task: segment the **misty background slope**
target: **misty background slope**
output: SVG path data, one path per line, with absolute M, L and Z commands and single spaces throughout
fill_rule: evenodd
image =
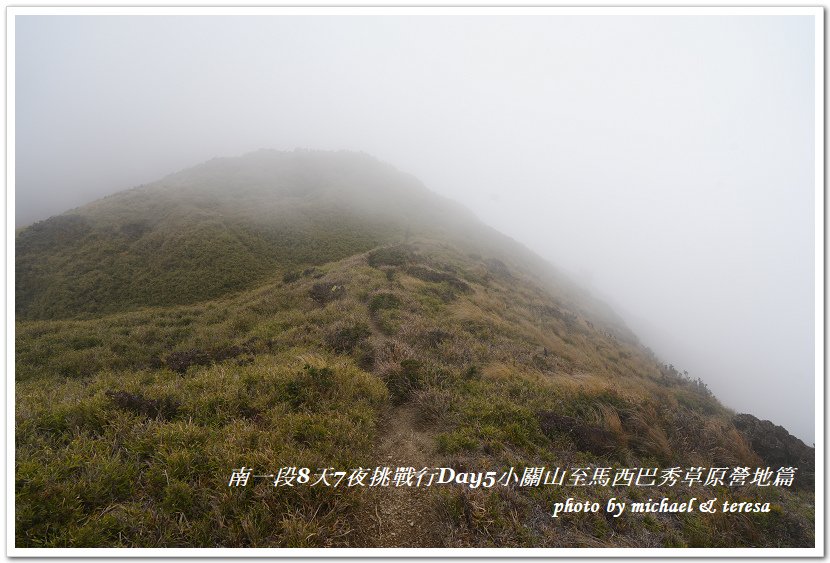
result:
M 16 222 L 18 227 L 219 155 L 243 154 L 261 147 L 363 150 L 418 176 L 430 188 L 465 205 L 486 222 L 591 284 L 657 352 L 705 380 L 726 404 L 778 421 L 810 444 L 814 426 L 814 35 L 812 19 L 797 17 L 532 17 L 333 18 L 19 17 L 16 32 Z
M 18 320 L 79 319 L 151 307 L 193 304 L 258 287 L 266 280 L 332 262 L 385 245 L 405 243 L 416 236 L 427 237 L 473 252 L 485 252 L 494 259 L 519 264 L 522 270 L 542 277 L 570 302 L 572 310 L 591 316 L 630 344 L 638 341 L 614 311 L 519 243 L 485 225 L 463 207 L 426 189 L 418 180 L 364 153 L 260 150 L 237 158 L 217 158 L 168 176 L 156 182 L 117 193 L 21 229 L 16 238 L 16 315 Z

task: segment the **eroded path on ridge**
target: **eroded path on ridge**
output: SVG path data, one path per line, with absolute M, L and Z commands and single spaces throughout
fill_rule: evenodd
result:
M 435 539 L 428 536 L 426 522 L 431 512 L 426 491 L 416 487 L 396 487 L 390 483 L 390 487 L 377 487 L 368 490 L 370 495 L 370 513 L 367 518 L 369 528 L 369 547 L 438 547 Z M 381 427 L 381 440 L 378 450 L 377 465 L 391 467 L 393 472 L 398 467 L 413 467 L 416 471 L 431 466 L 432 440 L 427 433 L 419 429 L 416 410 L 410 405 L 402 405 L 392 409 Z

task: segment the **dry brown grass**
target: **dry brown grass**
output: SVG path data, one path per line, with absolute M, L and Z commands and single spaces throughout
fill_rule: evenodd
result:
M 621 438 L 624 438 L 624 433 L 622 423 L 617 412 L 616 408 L 609 404 L 601 403 L 598 407 L 598 418 L 597 423 L 609 430 Z

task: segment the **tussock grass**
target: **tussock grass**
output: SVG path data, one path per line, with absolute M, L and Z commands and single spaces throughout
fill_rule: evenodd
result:
M 386 420 L 401 408 L 412 409 L 419 429 L 433 444 L 425 454 L 432 464 L 473 470 L 534 467 L 758 465 L 760 460 L 731 422 L 732 414 L 701 388 L 660 370 L 651 354 L 558 286 L 551 288 L 512 263 L 494 270 L 481 258 L 416 237 L 400 252 L 380 249 L 296 271 L 285 279 L 280 270 L 259 287 L 196 304 L 150 307 L 88 319 L 18 320 L 16 327 L 16 543 L 20 546 L 371 546 L 372 539 L 358 529 L 369 499 L 362 489 L 276 488 L 262 478 L 250 487 L 228 488 L 229 471 L 244 465 L 269 474 L 283 466 L 354 468 L 384 464 L 376 455 Z M 629 516 L 612 522 L 586 514 L 551 522 L 548 508 L 565 494 L 559 488 L 472 490 L 461 486 L 425 491 L 429 537 L 447 546 L 669 546 L 769 544 L 808 545 L 812 541 L 810 499 L 804 492 L 766 491 L 781 508 L 774 514 L 728 520 Z M 610 490 L 597 487 L 582 491 L 596 500 L 607 498 Z M 630 501 L 643 493 L 634 488 L 609 495 Z M 404 269 L 413 263 L 422 268 L 415 277 Z M 676 495 L 673 490 L 652 490 L 648 495 Z M 712 492 L 691 490 L 690 497 Z
M 258 486 L 253 489 L 229 489 L 226 482 L 232 469 L 245 465 L 269 473 L 284 465 L 343 466 L 367 464 L 379 414 L 388 399 L 385 385 L 345 359 L 302 356 L 297 349 L 244 366 L 220 365 L 198 368 L 184 378 L 164 372 L 106 372 L 81 387 L 75 380 L 53 381 L 52 402 L 37 402 L 43 391 L 36 383 L 18 385 L 21 408 L 17 413 L 17 545 L 76 546 L 112 545 L 116 537 L 124 545 L 224 545 L 246 538 L 245 545 L 320 545 L 343 535 L 346 519 L 360 499 L 336 500 L 344 492 L 293 490 Z M 180 407 L 172 418 L 138 411 L 107 394 L 112 389 L 175 401 Z M 274 527 L 274 516 L 286 510 L 305 510 L 315 502 L 332 502 L 328 510 L 309 516 L 302 530 L 314 528 L 314 534 L 299 537 L 298 523 Z M 182 528 L 182 520 L 206 523 L 219 513 L 228 525 L 216 527 L 207 525 Z M 256 494 L 263 511 L 259 519 L 246 496 Z

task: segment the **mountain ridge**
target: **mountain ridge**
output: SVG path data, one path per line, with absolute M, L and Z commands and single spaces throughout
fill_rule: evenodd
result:
M 189 277 L 197 267 L 205 278 L 208 258 L 227 260 L 229 255 L 240 253 L 243 263 L 223 266 L 230 271 L 247 269 L 246 278 L 255 281 L 277 269 L 308 267 L 382 244 L 397 243 L 419 233 L 437 235 L 479 251 L 483 247 L 502 260 L 521 259 L 522 267 L 552 278 L 587 297 L 587 293 L 544 260 L 513 239 L 484 224 L 462 205 L 429 191 L 418 179 L 364 153 L 298 150 L 287 152 L 263 149 L 237 157 L 216 158 L 165 176 L 156 182 L 121 191 L 27 227 L 16 236 L 17 258 L 16 287 L 38 287 L 48 283 L 52 292 L 69 281 L 47 279 L 69 264 L 34 266 L 28 260 L 28 245 L 34 245 L 40 262 L 45 246 L 66 253 L 66 244 L 88 236 L 94 245 L 109 237 L 104 252 L 98 251 L 86 262 L 76 256 L 71 273 L 73 278 L 104 270 L 111 276 L 110 293 L 133 286 L 122 273 L 133 269 L 132 253 L 151 265 L 154 275 L 163 279 L 176 269 L 175 260 L 184 254 L 184 276 L 176 276 L 160 299 L 138 291 L 141 298 L 116 296 L 114 307 L 94 308 L 93 313 L 116 312 L 134 306 L 183 304 L 168 294 L 181 295 L 182 277 Z M 62 307 L 49 306 L 48 300 L 17 293 L 16 314 L 22 318 L 68 318 L 83 313 L 88 300 Z M 204 232 L 188 233 L 189 237 L 202 236 L 214 244 L 227 244 L 219 256 L 176 240 L 181 237 L 175 230 L 192 219 Z M 294 215 L 304 213 L 304 206 L 282 205 L 285 188 L 299 200 L 326 189 L 338 197 L 312 201 L 314 213 L 305 224 Z M 197 300 L 221 296 L 227 287 L 235 291 L 253 286 L 233 276 L 219 279 L 209 288 L 195 291 Z M 273 246 L 337 246 L 342 238 L 349 239 L 343 249 L 312 256 L 273 252 Z M 376 201 L 366 200 L 385 193 L 380 208 L 401 194 L 414 189 L 419 196 L 399 198 L 391 212 L 381 212 Z M 331 190 L 343 163 L 356 179 L 348 180 L 344 189 Z M 619 316 L 606 306 L 604 311 L 626 338 L 636 339 Z M 378 177 L 350 170 L 367 165 L 380 171 Z M 369 176 L 368 188 L 356 190 L 352 185 Z M 71 286 L 66 293 L 78 294 L 95 290 Z M 309 180 L 312 172 L 333 164 L 328 159 L 334 159 L 333 170 L 325 170 Z M 350 209 L 348 199 L 357 196 L 359 204 Z M 255 218 L 236 222 L 236 214 Z M 188 251 L 206 253 L 193 260 Z M 327 224 L 344 223 L 328 232 Z M 162 262 L 157 253 L 170 254 Z M 274 200 L 270 205 L 259 205 L 264 200 Z M 90 286 L 103 282 L 98 276 Z M 281 171 L 276 181 L 272 172 Z
M 677 546 L 696 547 L 809 546 L 814 543 L 813 449 L 761 422 L 723 407 L 706 387 L 653 356 L 613 311 L 521 245 L 430 195 L 405 196 L 419 186 L 364 154 L 258 152 L 239 159 L 215 160 L 105 199 L 18 234 L 23 277 L 16 277 L 16 293 L 23 297 L 16 321 L 16 542 L 27 546 L 452 547 Z M 579 490 L 582 495 L 599 502 L 609 495 L 632 502 L 646 495 L 768 501 L 775 509 L 764 514 L 606 517 L 602 514 L 550 518 L 549 507 L 575 493 L 561 488 L 312 489 L 275 487 L 264 480 L 244 488 L 227 487 L 228 472 L 244 466 L 268 473 L 285 466 L 356 468 L 389 463 L 473 470 L 514 467 L 758 467 L 768 463 L 799 464 L 793 487 L 703 486 Z M 234 276 L 217 278 L 215 256 Z M 380 199 L 373 192 L 400 180 Z M 141 284 L 170 295 L 143 294 Z

